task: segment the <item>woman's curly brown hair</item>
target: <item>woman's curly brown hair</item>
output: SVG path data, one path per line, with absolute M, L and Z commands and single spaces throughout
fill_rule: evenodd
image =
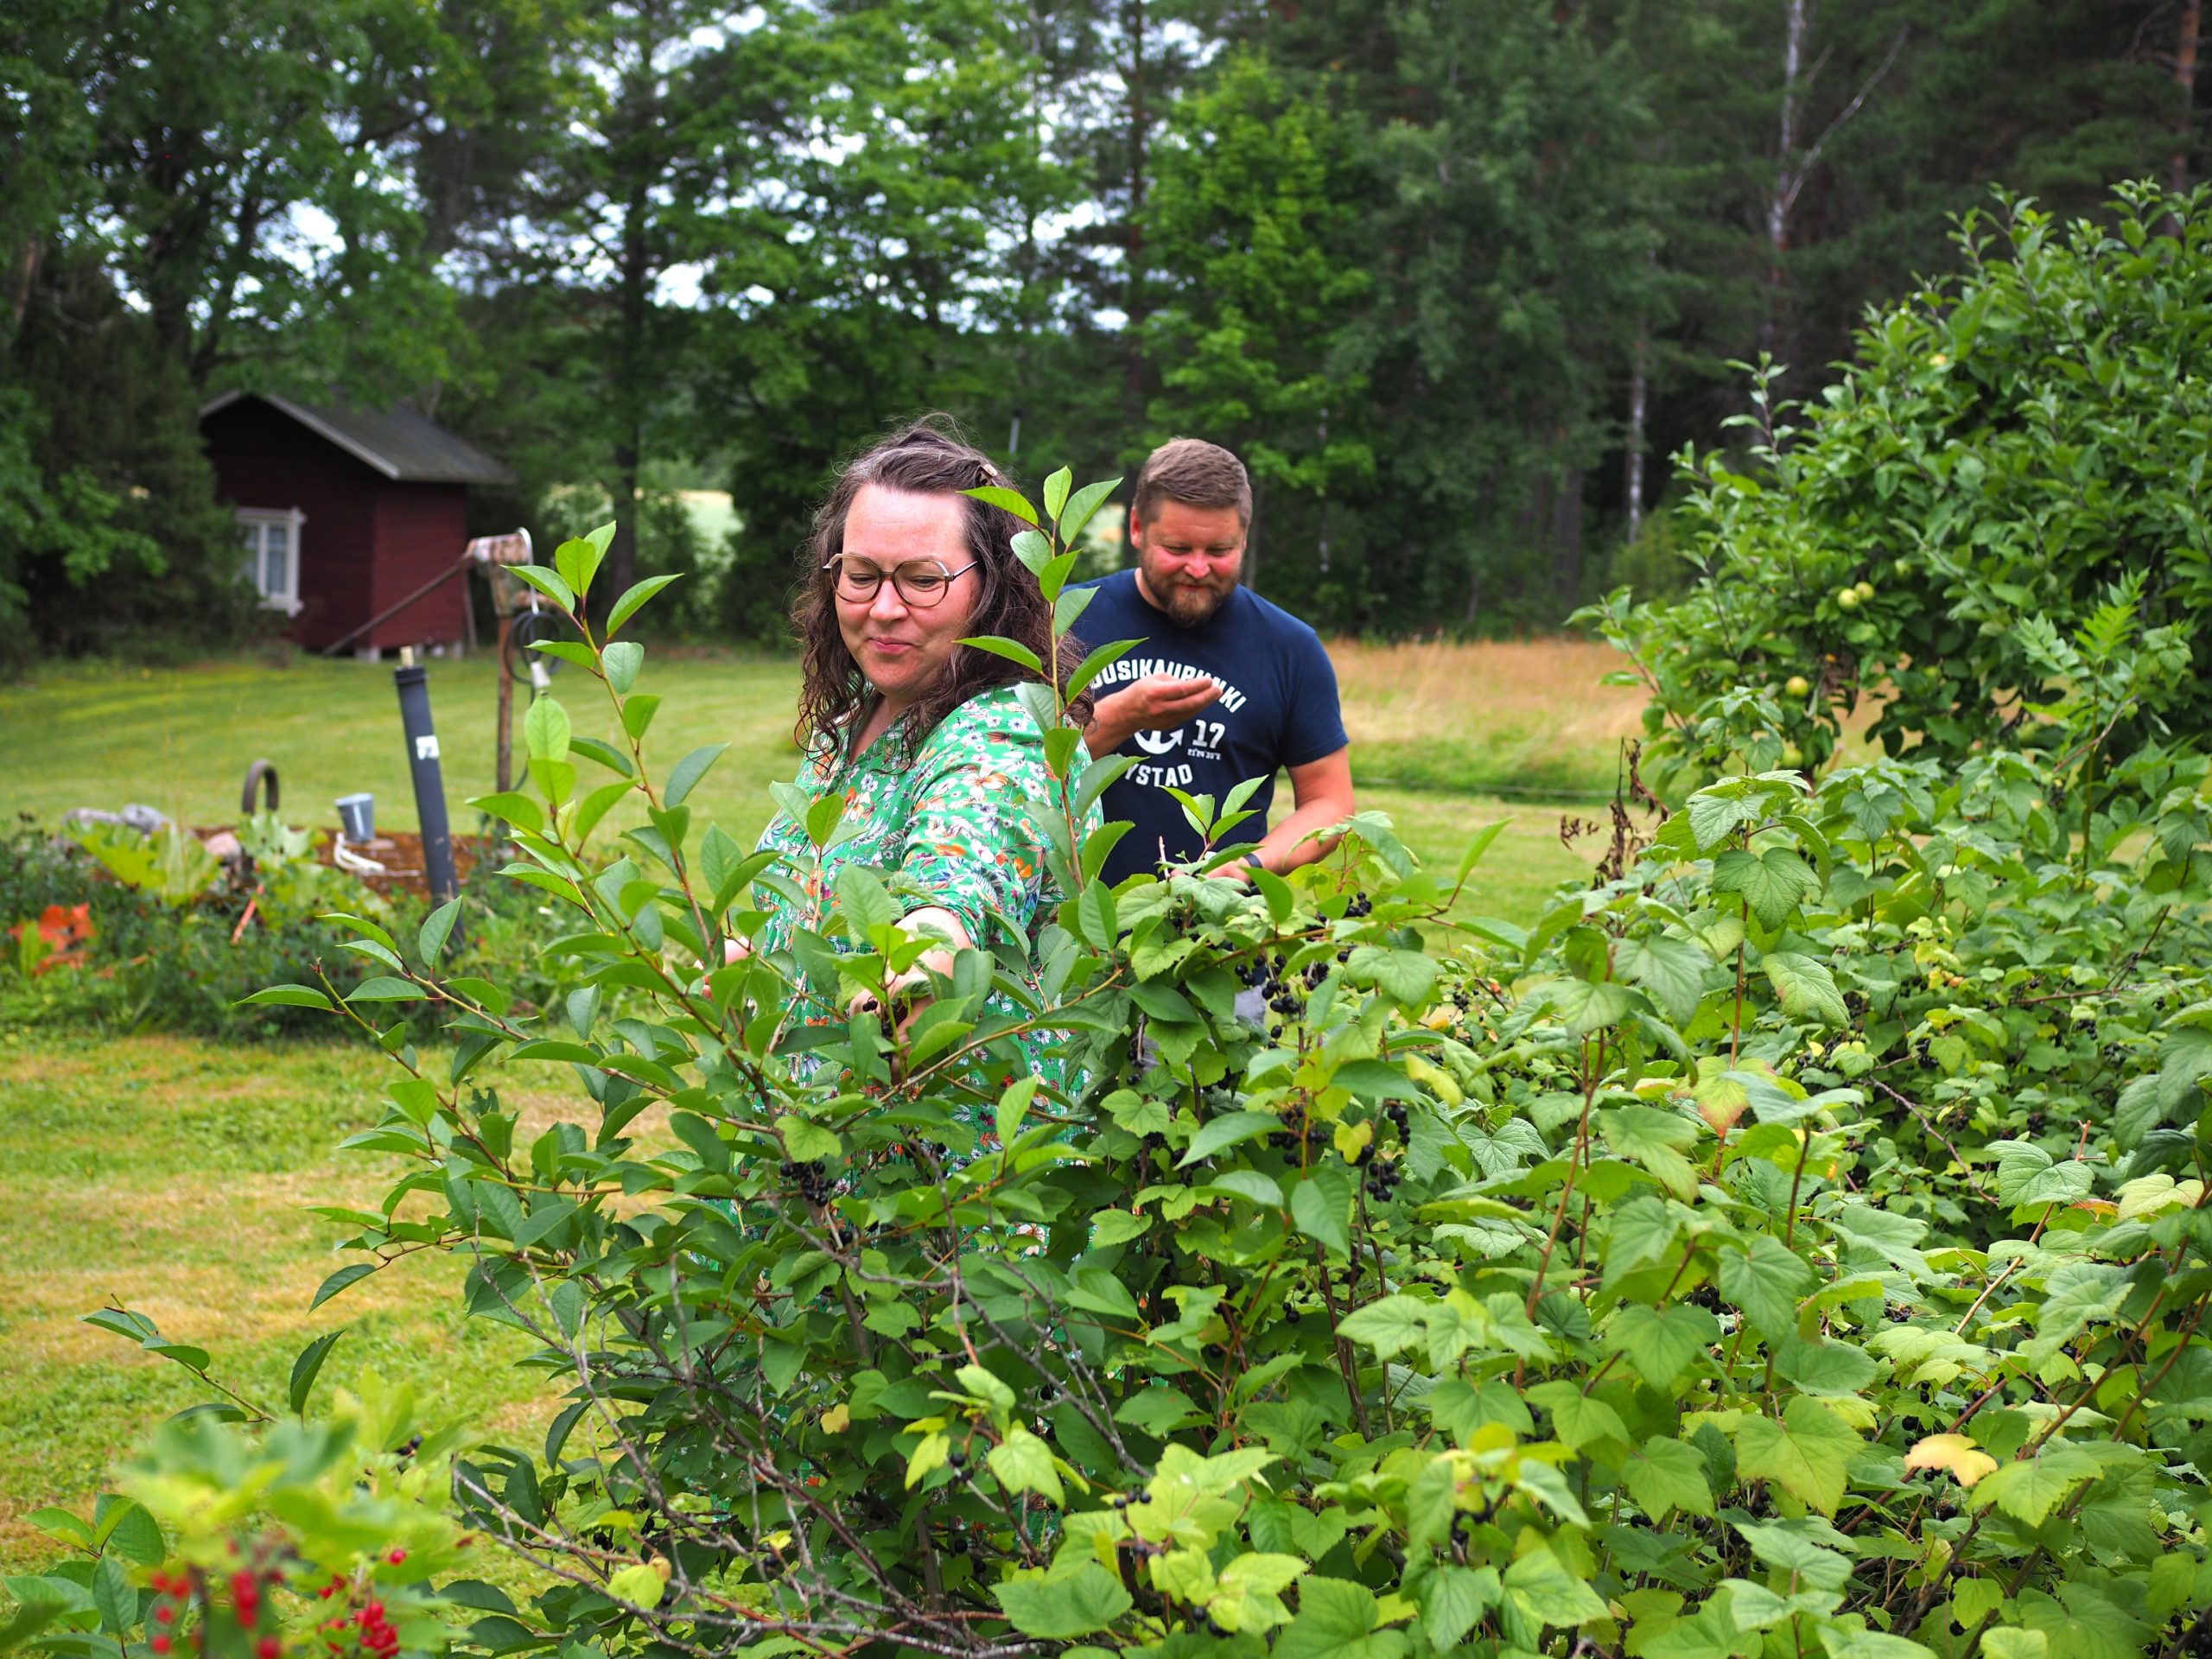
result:
M 949 417 L 930 415 L 879 442 L 849 462 L 817 512 L 791 616 L 802 649 L 803 677 L 794 739 L 810 755 L 832 751 L 874 695 L 843 641 L 838 621 L 832 574 L 823 568 L 841 556 L 847 516 L 861 487 L 869 485 L 913 493 L 950 495 L 989 484 L 1010 487 L 1009 480 L 984 454 L 964 442 Z M 1025 645 L 1043 662 L 1050 654 L 1052 612 L 1037 580 L 1012 551 L 1013 537 L 1028 525 L 1003 508 L 964 497 L 965 539 L 981 587 L 964 634 L 1006 636 Z M 911 707 L 893 738 L 902 764 L 910 760 L 929 734 L 951 711 L 988 689 L 1039 677 L 1009 659 L 957 645 L 940 677 Z M 1081 645 L 1064 638 L 1055 668 L 1064 687 L 1082 659 Z M 1070 706 L 1077 724 L 1088 723 L 1091 701 L 1085 696 Z

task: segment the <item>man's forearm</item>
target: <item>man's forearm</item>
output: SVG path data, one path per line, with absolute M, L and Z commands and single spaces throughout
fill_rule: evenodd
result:
M 1336 846 L 1338 837 L 1307 840 L 1315 831 L 1326 829 L 1350 817 L 1354 809 L 1351 803 L 1325 800 L 1303 804 L 1268 832 L 1254 848 L 1265 868 L 1280 874 L 1324 858 Z
M 1084 746 L 1088 753 L 1096 758 L 1115 752 L 1133 735 L 1137 728 L 1134 720 L 1122 718 L 1107 706 L 1108 700 L 1102 699 L 1096 707 L 1091 721 L 1084 728 Z

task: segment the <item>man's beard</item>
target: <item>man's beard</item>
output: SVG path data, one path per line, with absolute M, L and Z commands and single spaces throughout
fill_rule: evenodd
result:
M 1146 585 L 1157 602 L 1178 625 L 1189 629 L 1202 625 L 1214 615 L 1237 585 L 1242 571 L 1217 574 L 1202 585 L 1163 577 L 1146 569 Z

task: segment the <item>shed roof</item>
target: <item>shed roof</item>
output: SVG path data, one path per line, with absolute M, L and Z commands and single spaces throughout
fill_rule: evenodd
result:
M 244 397 L 256 397 L 342 448 L 387 478 L 396 481 L 511 485 L 516 479 L 512 470 L 408 405 L 398 403 L 384 413 L 339 404 L 308 404 L 274 394 L 230 391 L 213 399 L 200 410 L 202 420 Z

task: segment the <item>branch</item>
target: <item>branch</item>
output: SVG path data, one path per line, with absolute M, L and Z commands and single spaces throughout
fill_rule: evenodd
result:
M 1785 215 L 1793 209 L 1796 198 L 1819 162 L 1825 145 L 1861 110 L 1870 95 L 1895 63 L 1909 37 L 1910 24 L 1900 28 L 1882 62 L 1810 146 L 1797 167 L 1785 169 L 1783 175 L 1783 209 Z

